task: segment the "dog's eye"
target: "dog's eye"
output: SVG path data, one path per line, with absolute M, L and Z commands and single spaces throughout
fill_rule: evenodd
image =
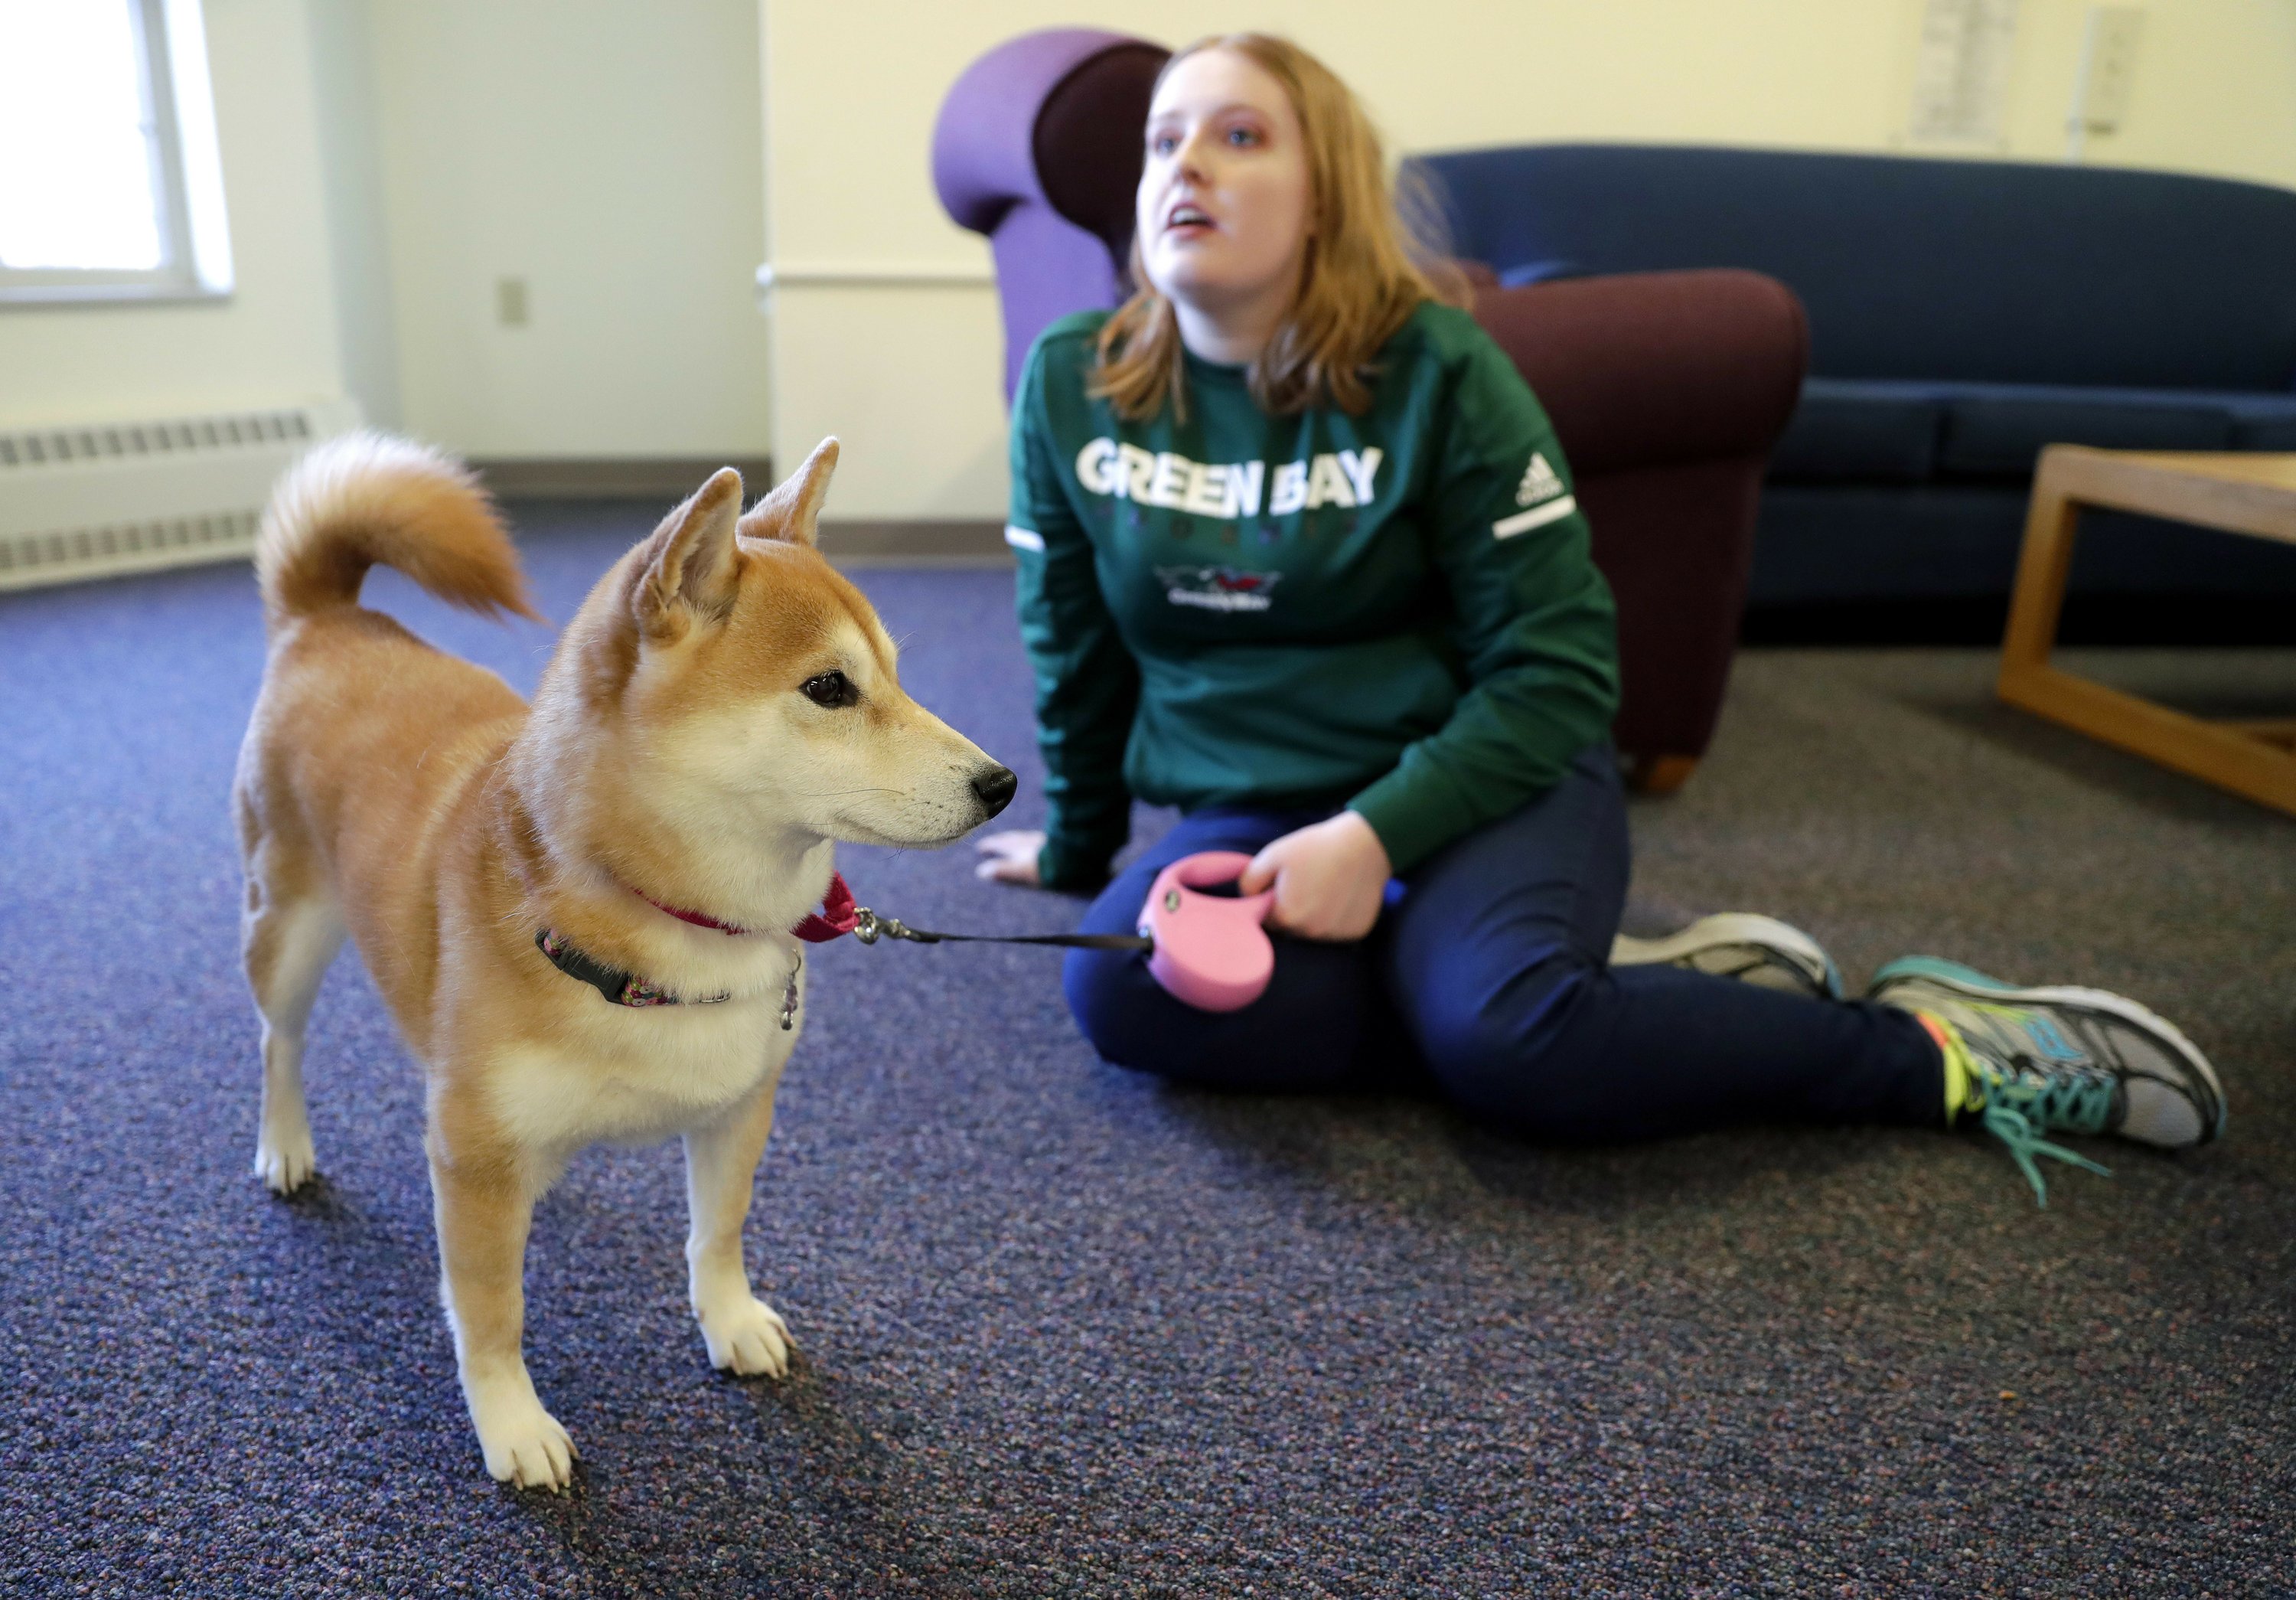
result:
M 817 705 L 832 709 L 849 707 L 857 703 L 860 697 L 858 690 L 844 674 L 839 671 L 830 671 L 807 680 L 801 686 L 803 693 Z

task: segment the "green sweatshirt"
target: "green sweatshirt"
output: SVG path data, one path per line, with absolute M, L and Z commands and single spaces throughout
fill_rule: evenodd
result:
M 1034 672 L 1049 812 L 1041 875 L 1056 888 L 1096 885 L 1128 835 L 1130 797 L 1181 807 L 1348 805 L 1373 825 L 1398 873 L 1547 791 L 1578 752 L 1606 734 L 1618 700 L 1614 611 L 1549 421 L 1511 362 L 1464 311 L 1426 303 L 1380 351 L 1372 406 L 1358 418 L 1329 406 L 1273 418 L 1252 402 L 1243 370 L 1186 357 L 1187 417 L 1126 422 L 1086 392 L 1103 312 L 1055 322 L 1032 349 L 1013 403 L 1010 542 L 1017 552 L 1019 619 Z

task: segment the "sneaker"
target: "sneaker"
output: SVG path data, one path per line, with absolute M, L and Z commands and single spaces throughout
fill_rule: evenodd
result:
M 1665 939 L 1642 939 L 1619 934 L 1610 955 L 1611 965 L 1665 964 L 1809 997 L 1841 999 L 1844 992 L 1839 971 L 1824 949 L 1806 933 L 1774 918 L 1751 914 L 1726 913 L 1703 917 Z
M 1925 956 L 1892 961 L 1875 973 L 1867 998 L 1914 1012 L 1928 1026 L 1946 1058 L 1948 1120 L 1972 1113 L 2006 1145 L 2044 1204 L 2046 1194 L 2034 1157 L 2045 1155 L 2105 1175 L 2105 1168 L 2041 1138 L 2046 1132 L 2109 1134 L 2162 1148 L 2184 1148 L 2220 1137 L 2227 1114 L 2221 1085 L 2209 1061 L 2176 1027 L 2133 1000 L 2104 991 L 2076 987 L 2019 988 L 1955 964 Z

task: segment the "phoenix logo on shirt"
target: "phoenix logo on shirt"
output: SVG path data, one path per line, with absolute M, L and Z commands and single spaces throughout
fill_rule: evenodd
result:
M 1376 494 L 1376 474 L 1384 456 L 1382 449 L 1343 450 L 1275 465 L 1271 477 L 1262 461 L 1208 465 L 1169 452 L 1158 453 L 1103 437 L 1089 441 L 1078 453 L 1074 464 L 1078 483 L 1086 492 L 1210 518 L 1231 520 L 1259 515 L 1265 491 L 1269 515 L 1281 516 L 1329 504 L 1349 508 L 1370 505 Z
M 1223 567 L 1158 567 L 1155 571 L 1170 603 L 1222 611 L 1263 611 L 1271 608 L 1270 592 L 1281 578 L 1281 573 L 1246 571 Z

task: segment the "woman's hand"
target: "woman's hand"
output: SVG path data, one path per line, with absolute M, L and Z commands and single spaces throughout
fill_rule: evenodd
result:
M 1038 860 L 1047 836 L 1041 831 L 1012 830 L 988 834 L 977 841 L 977 849 L 984 857 L 976 866 L 976 877 L 985 880 L 1031 887 L 1040 886 Z
M 1275 891 L 1271 924 L 1302 938 L 1335 941 L 1357 940 L 1370 931 L 1378 916 L 1391 869 L 1386 850 L 1372 826 L 1357 813 L 1344 809 L 1332 817 L 1278 838 L 1259 851 L 1239 879 L 1239 890 L 1245 894 L 1258 893 L 1273 882 Z

